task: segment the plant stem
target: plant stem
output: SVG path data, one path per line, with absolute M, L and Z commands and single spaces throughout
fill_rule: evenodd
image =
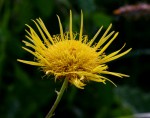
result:
M 50 118 L 55 114 L 53 114 L 57 106 L 61 99 L 65 89 L 66 89 L 66 88 L 68 84 L 68 80 L 67 77 L 64 81 L 62 86 L 59 92 L 57 92 L 57 97 L 52 107 L 48 113 L 45 118 Z

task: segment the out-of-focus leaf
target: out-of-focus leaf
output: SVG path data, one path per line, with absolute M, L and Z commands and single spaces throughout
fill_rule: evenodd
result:
M 96 8 L 96 6 L 94 2 L 94 0 L 85 0 L 87 1 L 82 0 L 78 0 L 78 4 L 83 11 L 88 13 L 92 11 Z M 90 7 L 89 8 L 89 6 L 90 6 Z
M 12 24 L 13 28 L 14 26 L 13 31 L 18 32 L 22 30 L 27 22 L 29 22 L 30 19 L 35 18 L 33 17 L 37 14 L 34 15 L 34 10 L 32 5 L 33 3 L 34 5 L 33 0 L 31 4 L 31 1 L 29 0 L 19 0 L 21 1 L 16 1 L 14 5 L 13 11 L 11 12 L 13 12 L 12 16 L 14 24 Z
M 14 79 L 17 79 L 21 82 L 19 83 L 26 86 L 24 87 L 31 87 L 32 83 L 31 84 L 31 80 L 26 72 L 23 71 L 22 68 L 21 68 L 17 65 L 15 65 L 15 74 L 16 78 Z M 16 59 L 16 61 L 17 61 L 17 60 Z M 19 63 L 19 62 L 18 61 L 18 63 Z
M 115 91 L 117 96 L 118 96 L 118 97 L 123 103 L 125 105 L 130 107 L 134 113 L 147 112 L 149 112 L 150 110 L 150 95 L 149 93 L 145 93 L 140 90 L 137 88 L 133 88 L 125 86 L 123 87 L 117 87 Z
M 104 28 L 107 28 L 108 26 L 112 21 L 112 17 L 111 16 L 101 12 L 97 12 L 93 14 L 92 18 L 96 26 L 102 26 L 102 24 Z
M 0 79 L 2 79 L 2 74 L 4 70 L 3 71 L 4 64 L 4 60 L 6 57 L 6 51 L 5 53 L 7 39 L 4 34 L 4 30 L 1 28 L 0 29 Z
M 52 0 L 36 0 L 35 3 L 35 4 L 37 7 L 43 18 L 45 15 L 45 17 L 49 16 L 52 12 L 54 7 L 54 1 Z M 39 15 L 39 17 L 40 17 L 40 16 Z

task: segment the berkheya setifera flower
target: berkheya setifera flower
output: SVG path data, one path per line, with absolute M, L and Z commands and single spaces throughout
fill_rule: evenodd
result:
M 120 73 L 108 71 L 108 67 L 107 62 L 109 62 L 119 58 L 123 56 L 128 53 L 131 49 L 131 48 L 123 52 L 121 52 L 121 51 L 125 45 L 125 43 L 122 47 L 122 48 L 116 51 L 106 55 L 105 51 L 113 41 L 114 41 L 118 34 L 118 32 L 113 31 L 109 33 L 108 33 L 112 26 L 112 24 L 109 25 L 109 26 L 102 36 L 98 42 L 99 43 L 94 43 L 95 40 L 99 34 L 102 29 L 102 27 L 99 29 L 92 39 L 88 39 L 88 35 L 84 35 L 83 32 L 83 14 L 81 10 L 81 20 L 80 29 L 79 33 L 74 33 L 72 27 L 72 13 L 70 10 L 70 16 L 69 31 L 64 32 L 63 29 L 59 16 L 57 16 L 58 18 L 59 26 L 60 30 L 60 34 L 52 35 L 49 33 L 46 27 L 43 22 L 40 18 L 33 21 L 38 29 L 41 36 L 40 36 L 35 32 L 33 28 L 28 25 L 29 31 L 27 29 L 26 31 L 28 35 L 26 35 L 28 41 L 22 41 L 24 42 L 26 47 L 22 48 L 36 57 L 34 61 L 30 61 L 22 60 L 18 59 L 18 61 L 26 64 L 37 66 L 38 66 L 43 70 L 46 75 L 54 75 L 55 79 L 55 80 L 60 79 L 64 79 L 64 82 L 61 89 L 58 93 L 57 99 L 56 99 L 55 103 L 50 111 L 47 116 L 47 118 L 51 117 L 68 83 L 68 82 L 74 85 L 78 88 L 83 89 L 86 84 L 87 81 L 90 81 L 101 82 L 105 84 L 107 80 L 116 86 L 112 81 L 104 76 L 104 74 L 107 74 L 117 76 L 122 78 L 123 77 L 127 77 L 129 76 L 121 73 Z

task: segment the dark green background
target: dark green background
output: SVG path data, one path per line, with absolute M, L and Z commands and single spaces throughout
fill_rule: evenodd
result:
M 126 46 L 125 49 L 132 47 L 132 51 L 127 55 L 115 61 L 108 63 L 110 71 L 114 71 L 129 74 L 130 78 L 119 78 L 111 76 L 107 76 L 117 84 L 117 88 L 108 82 L 104 85 L 100 83 L 90 82 L 87 85 L 84 90 L 78 89 L 72 85 L 69 85 L 57 109 L 54 118 L 128 118 L 132 117 L 123 117 L 138 113 L 149 112 L 150 110 L 150 85 L 149 87 L 150 79 L 149 75 L 150 69 L 150 27 L 150 13 L 144 16 L 140 11 L 118 16 L 113 14 L 114 10 L 122 6 L 132 4 L 136 4 L 140 2 L 148 3 L 148 0 L 106 0 L 56 0 L 0 0 L 0 118 L 44 118 L 51 107 L 56 97 L 56 93 L 54 91 L 59 89 L 63 81 L 57 81 L 55 84 L 53 77 L 44 77 L 44 73 L 36 67 L 20 63 L 16 61 L 18 58 L 30 60 L 33 60 L 33 56 L 26 52 L 20 47 L 24 44 L 21 42 L 25 37 L 25 24 L 28 24 L 35 28 L 34 24 L 30 19 L 42 18 L 51 34 L 59 34 L 59 26 L 56 14 L 60 15 L 64 30 L 68 30 L 69 16 L 69 10 L 72 10 L 73 14 L 73 31 L 79 32 L 80 24 L 80 11 L 83 10 L 84 16 L 84 34 L 88 34 L 91 39 L 102 24 L 105 27 L 100 37 L 111 22 L 113 26 L 112 30 L 119 31 L 120 33 L 116 40 L 115 40 L 105 53 L 108 54 L 118 49 L 126 42 Z

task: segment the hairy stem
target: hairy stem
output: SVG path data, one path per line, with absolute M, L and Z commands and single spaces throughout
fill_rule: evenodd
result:
M 52 107 L 48 113 L 45 118 L 51 118 L 54 114 L 54 112 L 57 106 L 60 101 L 65 90 L 68 84 L 68 79 L 65 79 L 61 88 L 59 92 L 57 92 L 57 97 Z

